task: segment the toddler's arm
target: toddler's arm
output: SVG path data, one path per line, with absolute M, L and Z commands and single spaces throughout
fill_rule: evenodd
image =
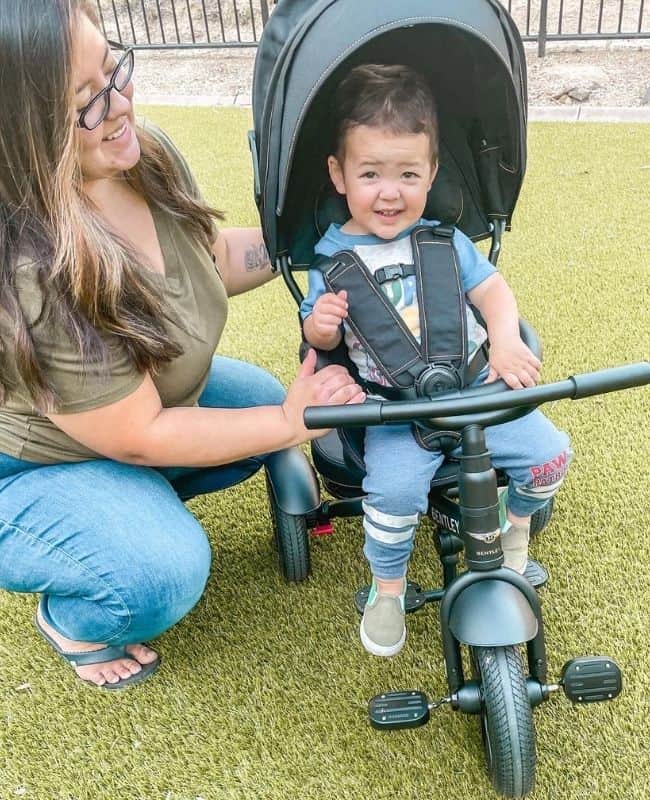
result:
M 486 382 L 491 382 L 501 377 L 512 389 L 533 386 L 538 382 L 541 363 L 521 339 L 519 332 L 519 318 L 516 300 L 508 284 L 497 272 L 475 286 L 468 294 L 469 301 L 478 308 L 487 325 L 490 348 L 489 362 L 490 370 Z
M 311 314 L 304 319 L 303 326 L 303 332 L 307 342 L 317 348 L 323 350 L 333 350 L 341 340 L 341 324 L 348 314 L 347 291 L 341 291 L 336 294 L 329 292 L 320 295 L 315 302 Z

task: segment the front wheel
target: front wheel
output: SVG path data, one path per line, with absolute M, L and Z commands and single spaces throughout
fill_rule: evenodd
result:
M 472 666 L 481 686 L 482 706 L 480 715 L 483 744 L 491 780 L 496 791 L 506 797 L 519 798 L 528 794 L 533 788 L 535 780 L 535 733 L 521 657 L 516 646 L 502 647 L 471 647 Z
M 285 579 L 291 582 L 299 582 L 304 580 L 309 576 L 310 568 L 309 532 L 305 515 L 292 515 L 282 510 L 278 504 L 271 485 L 267 477 L 267 491 L 280 569 Z

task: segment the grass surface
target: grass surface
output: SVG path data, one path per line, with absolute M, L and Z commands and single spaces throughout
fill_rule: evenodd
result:
M 385 662 L 365 654 L 359 645 L 351 594 L 368 579 L 361 556 L 360 520 L 336 522 L 336 536 L 312 544 L 313 576 L 304 585 L 285 585 L 276 567 L 263 481 L 260 475 L 242 486 L 191 503 L 212 541 L 215 563 L 207 590 L 197 609 L 156 643 L 165 660 L 155 680 L 117 696 L 85 687 L 46 647 L 29 628 L 36 600 L 30 596 L 0 593 L 0 798 L 76 799 L 157 798 L 161 800 L 371 800 L 420 797 L 459 800 L 494 797 L 485 772 L 477 720 L 442 708 L 423 729 L 382 734 L 371 729 L 364 716 L 368 697 L 382 690 L 417 686 L 436 698 L 446 690 L 435 607 L 409 618 L 409 641 L 400 657 Z M 572 436 L 577 456 L 549 527 L 534 545 L 534 552 L 550 569 L 552 578 L 543 595 L 550 677 L 558 677 L 563 662 L 574 655 L 601 652 L 617 657 L 626 679 L 624 694 L 609 706 L 573 707 L 557 696 L 534 712 L 539 752 L 535 800 L 639 800 L 650 796 L 649 722 L 650 716 L 650 540 L 648 536 L 649 391 L 637 390 L 546 406 L 547 413 Z M 519 297 L 522 313 L 539 330 L 545 345 L 545 381 L 560 379 L 570 374 L 648 358 L 650 352 L 648 168 L 650 164 L 650 126 L 536 124 L 529 128 L 529 171 L 500 266 Z M 255 225 L 246 137 L 248 111 L 149 108 L 146 115 L 166 129 L 188 158 L 209 200 L 227 211 L 229 225 Z M 259 362 L 288 383 L 295 370 L 298 337 L 294 303 L 279 282 L 234 301 L 221 352 Z M 421 528 L 410 574 L 427 586 L 440 581 L 427 522 Z

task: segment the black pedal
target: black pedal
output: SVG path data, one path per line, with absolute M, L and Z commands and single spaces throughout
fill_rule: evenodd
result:
M 609 658 L 602 656 L 589 656 L 572 659 L 563 666 L 561 683 L 567 697 L 574 703 L 588 703 L 612 700 L 622 692 L 622 673 L 616 662 Z
M 420 585 L 411 581 L 407 581 L 407 589 L 405 595 L 405 613 L 409 613 L 419 609 L 426 603 L 426 598 L 422 590 Z M 363 614 L 371 586 L 366 586 L 355 592 L 355 606 L 358 613 Z
M 402 691 L 389 692 L 373 697 L 369 702 L 368 710 L 370 721 L 373 727 L 382 730 L 419 727 L 427 723 L 430 715 L 428 699 L 423 692 L 416 690 L 406 690 Z

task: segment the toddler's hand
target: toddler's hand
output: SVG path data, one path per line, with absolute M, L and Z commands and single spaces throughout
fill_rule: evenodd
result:
M 541 363 L 519 336 L 506 342 L 492 342 L 490 348 L 489 364 L 490 368 L 486 383 L 490 383 L 501 377 L 510 388 L 517 389 L 535 386 L 539 380 Z
M 344 289 L 335 294 L 331 292 L 323 294 L 319 297 L 314 305 L 312 316 L 312 323 L 314 331 L 320 338 L 334 340 L 339 334 L 339 329 L 342 322 L 347 316 L 348 312 L 347 293 Z

